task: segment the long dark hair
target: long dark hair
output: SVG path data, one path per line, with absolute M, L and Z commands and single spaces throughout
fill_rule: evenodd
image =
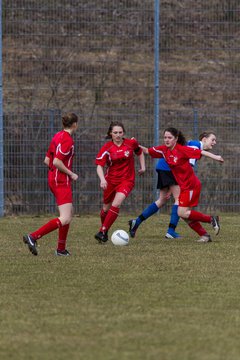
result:
M 185 145 L 186 143 L 186 139 L 182 132 L 176 129 L 176 128 L 171 127 L 164 129 L 164 133 L 166 132 L 170 132 L 176 139 L 177 137 L 177 143 L 181 145 Z
M 124 126 L 121 122 L 117 121 L 112 121 L 110 124 L 109 128 L 107 132 L 106 139 L 110 139 L 112 138 L 111 133 L 113 129 L 114 126 L 118 126 L 121 127 L 125 135 L 125 130 Z

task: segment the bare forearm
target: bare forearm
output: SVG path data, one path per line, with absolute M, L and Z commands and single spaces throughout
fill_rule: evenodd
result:
M 224 162 L 224 158 L 223 160 L 222 156 L 213 154 L 213 153 L 203 150 L 201 152 L 202 155 L 210 158 L 216 161 L 223 162 Z
M 71 178 L 74 180 L 77 180 L 78 176 L 78 175 L 73 172 L 66 167 L 60 159 L 56 158 L 54 158 L 53 163 L 53 164 L 57 169 L 66 174 Z
M 143 152 L 139 157 L 140 168 L 138 172 L 139 172 L 140 175 L 144 173 L 146 169 L 145 162 L 145 157 Z
M 149 154 L 148 148 L 141 145 L 140 144 L 141 149 L 142 149 L 144 154 Z
M 104 191 L 107 187 L 107 182 L 104 175 L 104 170 L 102 166 L 98 165 L 97 166 L 97 174 L 100 180 L 100 186 Z
M 100 181 L 105 180 L 103 167 L 99 165 L 97 165 L 97 174 L 100 180 Z
M 44 164 L 48 166 L 49 166 L 50 160 L 50 158 L 46 156 L 44 160 Z

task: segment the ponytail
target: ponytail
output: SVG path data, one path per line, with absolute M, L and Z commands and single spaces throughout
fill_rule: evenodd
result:
M 186 139 L 182 132 L 176 129 L 176 128 L 171 127 L 164 129 L 164 133 L 166 132 L 170 132 L 176 139 L 177 137 L 177 143 L 181 145 L 186 145 Z

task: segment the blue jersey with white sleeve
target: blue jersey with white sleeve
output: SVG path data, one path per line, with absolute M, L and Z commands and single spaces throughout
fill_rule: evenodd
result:
M 186 145 L 190 147 L 195 148 L 202 150 L 203 150 L 203 145 L 201 141 L 197 140 L 189 140 Z M 189 161 L 192 167 L 194 167 L 196 165 L 197 159 L 190 159 Z

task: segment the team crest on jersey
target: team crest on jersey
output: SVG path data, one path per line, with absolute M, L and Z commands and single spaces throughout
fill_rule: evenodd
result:
M 173 155 L 170 155 L 169 158 L 172 158 L 174 163 L 177 163 L 178 157 Z
M 129 157 L 130 153 L 128 150 L 124 152 L 125 157 Z

